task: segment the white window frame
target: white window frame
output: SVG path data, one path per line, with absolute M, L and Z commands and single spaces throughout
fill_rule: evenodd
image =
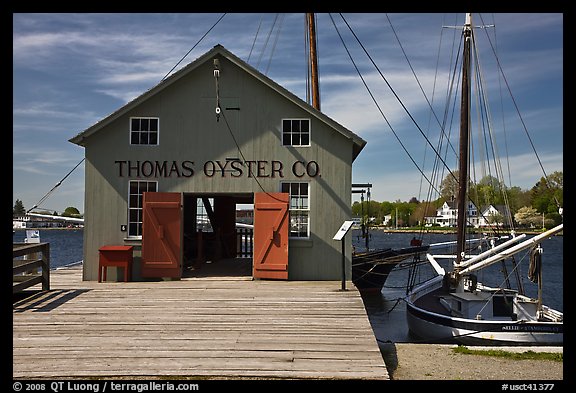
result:
M 143 192 L 150 190 L 147 186 L 145 191 L 140 191 L 140 183 L 156 184 L 154 192 L 158 192 L 158 181 L 138 180 L 129 180 L 128 185 L 128 202 L 127 211 L 128 209 L 127 226 L 128 238 L 138 239 L 142 238 L 143 207 Z M 131 185 L 134 181 L 138 183 L 138 194 L 131 194 Z M 136 234 L 134 234 L 134 229 L 132 229 L 135 224 L 136 226 Z M 135 202 L 137 206 L 132 206 L 133 202 Z M 135 196 L 136 200 L 134 200 L 133 195 Z M 137 217 L 133 217 L 135 213 Z
M 287 181 L 288 182 L 281 182 L 280 187 L 280 191 L 284 193 L 284 185 L 288 185 L 289 203 L 289 217 L 290 221 L 289 230 L 289 239 L 310 239 L 310 227 L 311 223 L 310 216 L 311 186 L 310 182 L 301 182 L 295 181 L 291 182 Z M 307 207 L 294 207 L 293 205 L 292 184 L 296 184 L 300 185 L 305 184 L 307 185 Z M 292 221 L 292 217 L 293 213 L 297 214 L 298 216 L 302 216 L 306 217 L 306 235 L 300 235 L 301 231 L 297 231 L 295 235 L 292 230 L 293 226 Z M 298 200 L 300 200 L 301 194 L 298 194 Z M 295 224 L 298 226 L 303 224 Z
M 156 146 L 160 144 L 160 119 L 161 118 L 157 117 L 135 116 L 129 118 L 129 144 L 135 146 Z M 148 143 L 140 143 L 140 139 L 138 143 L 132 143 L 132 137 L 133 133 L 142 133 L 147 132 L 149 136 L 152 132 L 150 129 L 141 131 L 143 130 L 134 131 L 132 128 L 133 120 L 156 120 L 157 122 L 156 139 L 156 143 L 149 143 L 150 138 L 148 137 Z
M 303 147 L 311 147 L 311 132 L 312 134 L 311 125 L 311 118 L 283 118 L 281 124 L 281 142 L 282 146 Z M 308 132 L 304 132 L 308 134 L 308 143 L 304 144 L 300 143 L 296 144 L 293 143 L 293 135 L 296 133 L 292 129 L 289 131 L 284 130 L 284 125 L 287 120 L 291 122 L 296 121 L 301 121 L 299 122 L 306 121 L 308 124 Z M 284 139 L 286 134 L 290 133 L 290 143 L 285 143 Z M 297 131 L 300 135 L 300 142 L 302 138 L 302 131 Z

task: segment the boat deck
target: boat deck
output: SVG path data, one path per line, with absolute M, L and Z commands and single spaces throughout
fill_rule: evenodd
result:
M 340 291 L 341 282 L 279 281 L 249 280 L 242 277 L 189 278 L 178 281 L 138 282 L 107 282 L 83 281 L 80 267 L 51 271 L 51 290 L 47 292 L 36 291 L 32 295 L 13 303 L 13 379 L 62 378 L 170 378 L 237 379 L 247 378 L 268 379 L 355 379 L 388 380 L 389 376 L 359 293 L 350 282 L 347 291 Z
M 430 293 L 429 295 L 423 296 L 416 300 L 414 304 L 418 307 L 439 314 L 450 316 L 450 312 L 440 303 L 439 298 L 443 296 L 447 296 L 449 292 L 447 292 L 441 288 L 438 288 Z

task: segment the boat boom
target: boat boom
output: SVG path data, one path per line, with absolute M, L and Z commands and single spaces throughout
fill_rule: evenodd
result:
M 539 235 L 533 237 L 520 243 L 515 246 L 510 248 L 484 260 L 478 262 L 460 271 L 460 274 L 464 274 L 476 271 L 480 269 L 507 258 L 514 254 L 531 247 L 535 244 L 539 243 L 544 240 L 550 237 L 563 230 L 563 224 L 561 224 Z
M 460 264 L 460 268 L 465 268 L 482 260 L 486 257 L 493 254 L 502 249 L 506 248 L 512 244 L 519 242 L 522 238 L 526 237 L 526 234 L 521 234 L 503 243 L 473 257 Z

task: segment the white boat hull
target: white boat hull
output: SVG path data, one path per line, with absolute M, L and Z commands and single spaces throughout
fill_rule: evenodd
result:
M 432 283 L 427 286 L 423 286 L 409 297 L 406 305 L 407 311 L 407 321 L 410 333 L 417 338 L 425 338 L 425 342 L 450 343 L 456 343 L 466 345 L 504 345 L 508 346 L 519 345 L 552 346 L 563 345 L 563 322 L 558 322 L 487 320 L 474 320 L 449 316 L 425 310 L 415 305 L 416 299 L 430 292 L 438 287 L 438 282 Z

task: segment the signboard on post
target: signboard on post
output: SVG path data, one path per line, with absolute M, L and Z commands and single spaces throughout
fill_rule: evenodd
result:
M 333 240 L 342 240 L 344 237 L 348 232 L 354 223 L 354 221 L 345 221 L 340 228 L 333 238 Z
M 342 290 L 345 291 L 346 289 L 346 281 L 345 258 L 345 245 L 344 238 L 354 223 L 354 221 L 345 221 L 340 228 L 336 234 L 334 235 L 333 240 L 337 240 L 341 241 L 342 249 Z

